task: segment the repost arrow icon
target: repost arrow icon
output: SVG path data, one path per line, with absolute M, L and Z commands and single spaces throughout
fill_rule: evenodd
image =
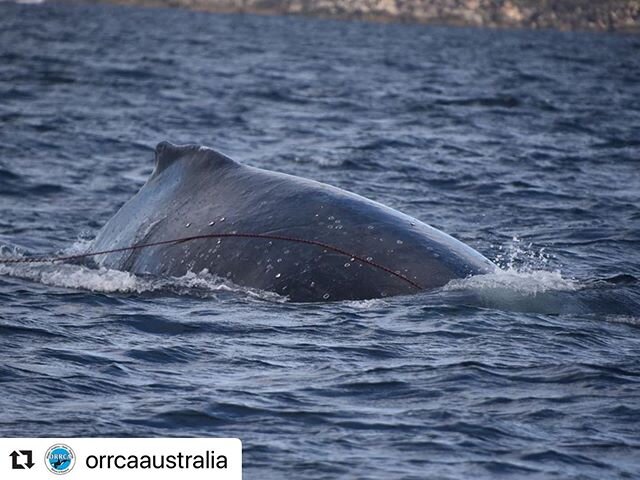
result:
M 12 469 L 16 470 L 25 469 L 25 464 L 28 469 L 30 469 L 36 464 L 32 460 L 32 451 L 28 450 L 20 450 L 18 451 L 14 451 L 9 455 L 12 459 Z M 26 456 L 27 460 L 23 464 L 18 462 L 18 458 L 22 455 Z

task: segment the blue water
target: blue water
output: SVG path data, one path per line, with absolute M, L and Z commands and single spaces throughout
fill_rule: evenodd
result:
M 320 180 L 372 198 L 421 219 L 461 239 L 501 265 L 503 272 L 455 282 L 431 293 L 382 300 L 304 305 L 262 292 L 247 291 L 204 274 L 158 279 L 76 265 L 0 266 L 0 435 L 8 436 L 231 436 L 243 439 L 245 478 L 355 479 L 640 478 L 640 37 L 605 34 L 499 31 L 340 22 L 299 18 L 214 15 L 174 10 L 0 3 L 0 256 L 83 252 L 102 225 L 141 187 L 153 168 L 153 147 L 161 140 L 207 144 L 244 163 Z

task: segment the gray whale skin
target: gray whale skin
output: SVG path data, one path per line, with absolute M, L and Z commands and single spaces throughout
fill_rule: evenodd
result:
M 154 171 L 142 189 L 120 209 L 100 231 L 93 245 L 94 252 L 193 236 L 224 233 L 244 233 L 304 240 L 312 242 L 263 238 L 206 238 L 100 255 L 96 260 L 101 266 L 141 274 L 181 276 L 190 271 L 199 272 L 205 269 L 238 285 L 277 293 L 297 302 L 369 299 L 408 294 L 443 286 L 452 279 L 491 272 L 496 266 L 473 249 L 448 235 L 420 221 L 366 198 L 319 182 L 242 165 L 211 149 L 195 145 L 177 146 L 164 141 L 156 147 Z M 321 246 L 334 246 L 338 251 Z

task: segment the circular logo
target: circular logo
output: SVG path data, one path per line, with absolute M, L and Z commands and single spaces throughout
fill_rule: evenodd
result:
M 69 446 L 62 444 L 56 444 L 48 449 L 45 456 L 45 463 L 50 472 L 57 474 L 65 474 L 72 470 L 76 462 L 75 454 Z

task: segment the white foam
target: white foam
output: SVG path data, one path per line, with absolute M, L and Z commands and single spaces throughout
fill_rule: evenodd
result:
M 617 323 L 630 324 L 628 325 L 640 326 L 640 317 L 627 315 L 607 315 L 605 318 L 607 322 Z
M 151 283 L 130 273 L 102 268 L 98 269 L 92 269 L 82 266 L 63 264 L 59 265 L 43 264 L 26 264 L 24 265 L 0 265 L 0 274 L 35 281 L 46 285 L 105 293 L 122 292 L 135 292 L 140 293 L 154 288 Z
M 82 267 L 71 271 L 66 268 L 60 268 L 50 272 L 45 272 L 40 275 L 39 281 L 44 284 L 76 289 L 91 290 L 89 291 L 110 293 L 115 292 L 136 292 L 140 293 L 144 291 L 153 290 L 153 286 L 137 277 L 127 272 L 105 269 L 93 270 Z
M 352 308 L 360 310 L 373 310 L 378 308 L 383 307 L 388 305 L 388 301 L 384 299 L 379 298 L 375 299 L 355 300 L 346 301 L 344 304 Z
M 127 272 L 109 269 L 103 267 L 95 269 L 84 266 L 68 264 L 0 264 L 0 274 L 29 280 L 51 286 L 104 293 L 143 293 L 164 290 L 179 294 L 195 294 L 206 297 L 219 292 L 236 292 L 255 298 L 275 302 L 285 302 L 287 298 L 274 293 L 238 286 L 226 280 L 211 274 L 206 269 L 198 273 L 190 272 L 180 277 L 143 277 Z M 81 244 L 78 251 L 83 251 Z
M 563 278 L 561 271 L 546 271 L 542 270 L 526 271 L 519 271 L 515 269 L 499 270 L 493 273 L 453 280 L 442 289 L 446 291 L 463 290 L 471 290 L 482 293 L 500 292 L 531 296 L 550 291 L 575 291 L 581 288 L 580 284 L 575 280 Z
M 534 296 L 542 293 L 556 291 L 576 291 L 583 287 L 574 279 L 564 278 L 559 269 L 549 269 L 552 258 L 543 248 L 536 251 L 530 242 L 527 246 L 517 237 L 513 237 L 508 245 L 499 247 L 499 252 L 494 261 L 500 267 L 496 272 L 450 281 L 443 290 L 472 290 L 478 293 L 489 294 L 495 293 Z
M 93 244 L 93 239 L 89 238 L 81 237 L 77 237 L 79 238 L 70 245 L 70 246 L 63 250 L 63 255 L 73 255 L 82 254 L 90 251 Z

